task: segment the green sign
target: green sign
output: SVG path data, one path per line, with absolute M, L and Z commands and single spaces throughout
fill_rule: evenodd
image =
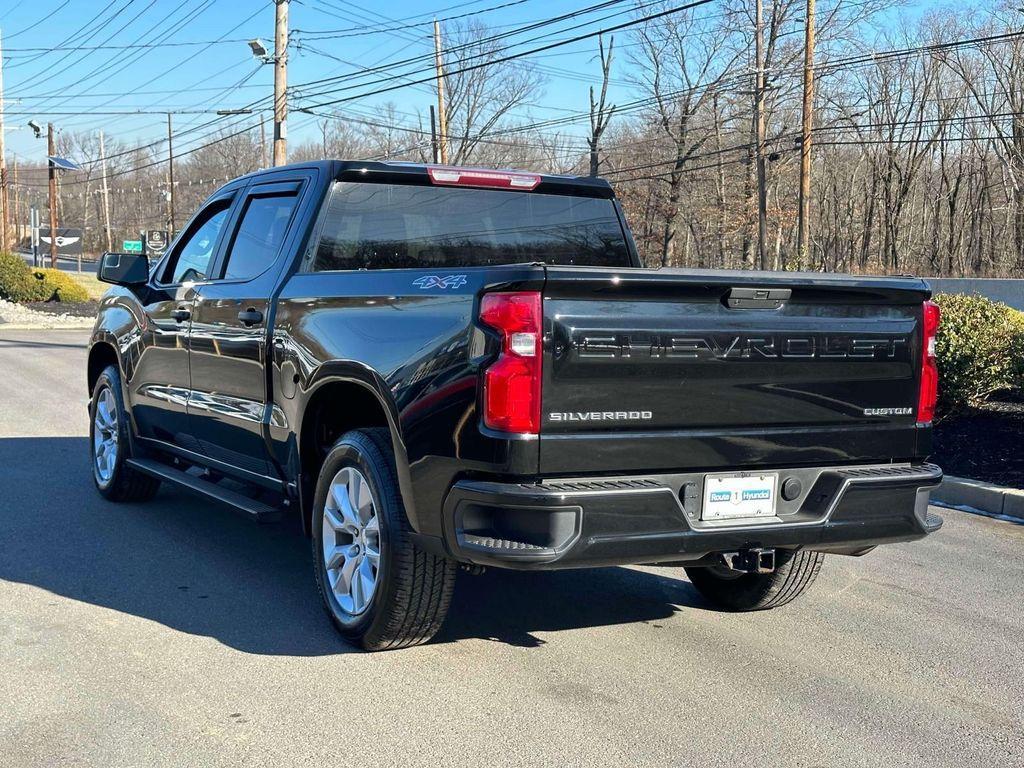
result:
M 141 240 L 126 240 L 122 242 L 123 251 L 127 253 L 142 253 L 143 249 L 143 244 Z

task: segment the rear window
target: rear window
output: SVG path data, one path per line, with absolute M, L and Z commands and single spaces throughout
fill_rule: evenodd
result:
M 542 261 L 549 264 L 624 267 L 631 265 L 626 243 L 612 200 L 605 199 L 483 189 L 340 182 L 334 186 L 325 224 L 313 267 L 313 271 L 433 267 L 467 267 Z

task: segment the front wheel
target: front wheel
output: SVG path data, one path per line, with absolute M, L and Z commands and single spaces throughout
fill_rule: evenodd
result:
M 93 479 L 99 493 L 109 500 L 119 502 L 138 502 L 152 499 L 159 487 L 159 481 L 134 470 L 125 463 L 130 445 L 128 432 L 130 427 L 122 395 L 120 375 L 116 366 L 108 366 L 99 376 L 93 389 L 90 411 L 90 443 Z
M 314 500 L 313 553 L 316 580 L 328 615 L 344 639 L 367 650 L 384 650 L 411 646 L 429 641 L 440 628 L 449 606 L 457 570 L 454 562 L 420 550 L 413 540 L 398 486 L 389 432 L 381 428 L 348 432 L 332 447 L 321 468 Z
M 804 551 L 777 551 L 776 556 L 776 568 L 770 573 L 759 574 L 738 572 L 722 566 L 686 567 L 686 573 L 694 587 L 708 600 L 718 606 L 733 611 L 751 611 L 772 609 L 786 604 L 805 592 L 817 578 L 824 558 L 823 553 Z

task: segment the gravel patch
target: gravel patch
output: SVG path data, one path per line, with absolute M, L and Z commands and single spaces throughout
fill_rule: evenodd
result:
M 70 317 L 95 319 L 100 305 L 99 301 L 91 300 L 84 302 L 68 302 L 64 301 L 56 302 L 26 302 L 20 306 L 30 310 L 56 316 L 64 315 Z
M 55 313 L 51 311 L 42 312 L 19 304 L 0 299 L 0 328 L 9 329 L 68 329 L 91 328 L 95 320 L 95 312 L 88 316 L 76 316 L 63 312 Z
M 934 449 L 931 459 L 948 474 L 1024 490 L 1024 455 L 1020 452 L 1021 436 L 1024 432 L 1024 402 L 1019 395 L 1004 393 L 999 399 L 941 421 L 935 428 Z

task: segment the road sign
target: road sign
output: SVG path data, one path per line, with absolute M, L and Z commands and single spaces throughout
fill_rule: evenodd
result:
M 124 240 L 122 243 L 122 251 L 128 253 L 143 253 L 143 242 L 140 240 Z
M 79 228 L 70 228 L 58 227 L 56 241 L 59 256 L 69 256 L 80 255 L 82 252 L 82 230 Z M 39 228 L 39 240 L 48 247 L 51 240 L 50 228 Z
M 155 256 L 159 256 L 163 254 L 166 249 L 168 244 L 169 234 L 167 230 L 147 230 L 144 235 L 145 251 L 148 255 Z

